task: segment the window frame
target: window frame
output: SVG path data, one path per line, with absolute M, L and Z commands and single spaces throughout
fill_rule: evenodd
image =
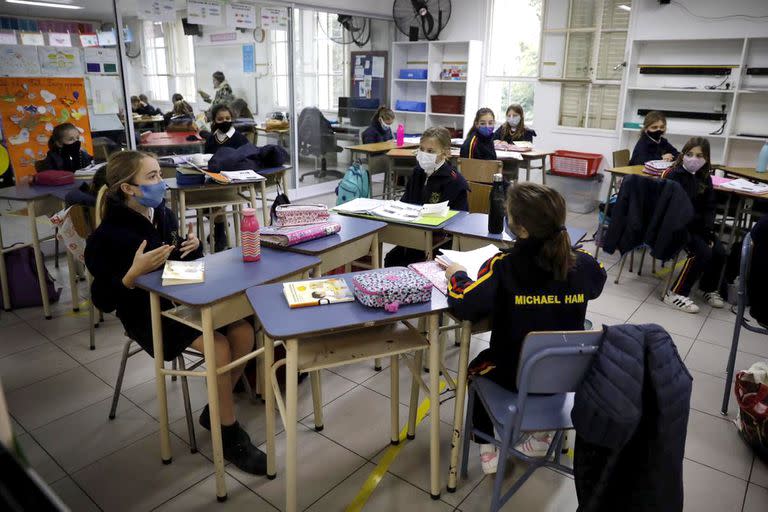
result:
M 180 91 L 178 80 L 192 80 L 191 92 L 195 90 L 195 60 L 194 51 L 191 46 L 186 53 L 187 57 L 186 70 L 182 70 L 180 56 L 182 52 L 174 51 L 177 43 L 175 39 L 179 36 L 186 38 L 186 43 L 191 45 L 191 36 L 182 35 L 176 32 L 182 30 L 180 20 L 172 22 L 162 22 L 150 20 L 142 20 L 142 34 L 145 38 L 144 43 L 144 50 L 142 58 L 142 74 L 147 80 L 150 92 L 153 100 L 170 102 L 172 91 Z M 164 73 L 157 69 L 157 62 L 154 63 L 154 69 L 150 69 L 150 65 L 148 57 L 149 52 L 155 54 L 162 49 L 165 60 Z M 147 38 L 147 27 L 159 25 L 162 32 L 162 46 L 156 46 L 157 37 Z M 166 95 L 162 98 L 152 86 L 153 80 L 165 79 L 166 85 Z
M 272 84 L 273 105 L 280 110 L 290 110 L 290 91 L 291 87 L 290 80 L 290 69 L 291 65 L 289 44 L 290 34 L 288 30 L 283 31 L 275 30 L 271 30 L 269 34 L 270 42 L 270 52 Z M 285 63 L 285 73 L 277 73 L 277 67 L 276 62 L 278 59 L 277 52 L 284 51 Z M 281 104 L 278 100 L 280 97 L 279 88 L 280 90 L 280 79 L 284 79 L 287 87 L 284 93 L 286 97 L 286 104 Z M 278 33 L 284 34 L 284 39 L 276 41 L 274 35 Z M 277 48 L 282 45 L 282 50 Z

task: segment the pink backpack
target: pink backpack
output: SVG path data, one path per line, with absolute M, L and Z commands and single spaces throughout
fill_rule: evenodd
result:
M 75 178 L 73 172 L 62 170 L 48 170 L 46 171 L 41 171 L 36 174 L 33 179 L 33 184 L 43 186 L 61 186 L 74 183 Z

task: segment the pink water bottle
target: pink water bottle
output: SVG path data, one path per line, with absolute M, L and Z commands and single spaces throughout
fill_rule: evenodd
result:
M 397 128 L 396 139 L 396 143 L 397 147 L 402 147 L 404 144 L 404 128 L 403 124 L 399 124 Z
M 244 208 L 241 226 L 241 234 L 243 261 L 248 262 L 260 261 L 260 226 L 256 216 L 256 210 L 253 208 Z

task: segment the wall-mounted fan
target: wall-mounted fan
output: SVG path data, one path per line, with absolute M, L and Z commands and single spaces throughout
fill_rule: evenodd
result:
M 412 39 L 424 39 L 433 41 L 438 39 L 440 33 L 447 24 L 451 15 L 451 0 L 395 0 L 393 7 L 393 17 L 399 30 Z
M 363 47 L 370 41 L 371 35 L 371 26 L 370 19 L 365 17 L 345 15 L 339 14 L 334 22 L 338 23 L 348 35 L 336 31 L 328 27 L 327 36 L 333 41 L 339 44 L 355 44 L 359 47 Z M 332 23 L 329 15 L 328 24 Z M 324 32 L 327 31 L 321 26 Z

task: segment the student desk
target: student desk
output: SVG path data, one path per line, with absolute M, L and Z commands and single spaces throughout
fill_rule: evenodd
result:
M 206 379 L 211 421 L 211 431 L 216 478 L 217 497 L 222 501 L 226 498 L 226 486 L 224 476 L 224 464 L 219 415 L 217 376 L 260 355 L 264 349 L 258 349 L 225 366 L 218 367 L 215 363 L 214 330 L 252 315 L 253 311 L 245 295 L 246 289 L 266 283 L 300 278 L 320 262 L 317 258 L 301 254 L 281 252 L 268 248 L 262 248 L 260 262 L 243 263 L 241 250 L 233 249 L 205 256 L 205 283 L 185 285 L 162 286 L 162 269 L 139 277 L 136 281 L 136 286 L 150 293 L 150 299 L 156 382 L 159 408 L 161 458 L 166 465 L 172 461 L 169 433 L 169 425 L 165 378 L 170 375 L 193 377 L 202 377 Z M 172 319 L 201 331 L 203 338 L 206 372 L 169 370 L 164 369 L 161 316 Z M 161 311 L 160 297 L 170 300 L 179 306 L 165 311 Z
M 368 219 L 332 214 L 328 221 L 338 223 L 342 226 L 339 233 L 290 246 L 279 246 L 262 239 L 262 245 L 285 251 L 314 256 L 319 258 L 320 262 L 313 272 L 313 277 L 318 277 L 336 268 L 347 265 L 370 254 L 374 268 L 378 268 L 379 256 L 379 233 L 386 228 L 386 223 Z
M 421 368 L 421 353 L 427 348 L 422 336 L 408 336 L 406 328 L 387 339 L 377 335 L 356 338 L 353 343 L 341 341 L 340 331 L 368 328 L 375 332 L 376 328 L 415 318 L 427 317 L 430 368 L 440 368 L 441 362 L 438 322 L 439 314 L 447 310 L 447 302 L 442 293 L 433 288 L 431 302 L 400 307 L 397 312 L 389 313 L 383 309 L 366 307 L 357 301 L 313 307 L 290 309 L 284 297 L 282 284 L 259 286 L 246 291 L 253 309 L 265 332 L 265 363 L 269 369 L 272 364 L 272 340 L 284 340 L 286 348 L 286 395 L 284 405 L 280 402 L 286 433 L 286 512 L 297 511 L 297 458 L 297 376 L 299 371 L 312 371 L 378 357 L 390 356 L 417 351 L 415 368 Z M 429 373 L 430 423 L 430 458 L 431 496 L 436 499 L 440 496 L 439 457 L 439 371 Z M 269 383 L 265 383 L 266 396 L 268 476 L 276 474 L 275 443 L 274 391 Z M 397 367 L 396 363 L 392 373 L 391 442 L 398 440 Z M 414 438 L 420 374 L 412 382 L 408 427 L 409 438 Z M 352 273 L 334 277 L 345 279 L 352 289 Z M 316 407 L 316 429 L 323 426 L 318 420 Z
M 141 128 L 149 125 L 153 132 L 162 132 L 164 128 L 164 123 L 165 121 L 163 115 L 155 115 L 153 116 L 149 116 L 133 117 L 132 121 L 135 127 L 141 131 Z
M 197 153 L 202 151 L 205 141 L 204 139 L 200 138 L 196 132 L 163 132 L 151 132 L 141 137 L 139 145 L 139 150 L 150 151 L 162 155 L 178 153 Z M 185 139 L 191 135 L 197 137 L 196 140 L 190 141 Z
M 361 155 L 368 158 L 374 156 L 386 154 L 393 149 L 398 149 L 417 148 L 419 144 L 405 144 L 399 148 L 394 140 L 383 142 L 356 145 L 347 147 L 351 154 L 351 159 L 354 163 L 356 155 Z M 384 193 L 384 197 L 387 197 L 389 193 L 389 185 L 392 174 L 392 160 L 391 157 L 385 170 Z M 369 189 L 372 198 L 372 177 L 369 171 Z
M 254 131 L 258 134 L 263 134 L 266 136 L 273 136 L 277 138 L 280 145 L 284 147 L 288 147 L 288 138 L 290 134 L 290 128 L 274 129 L 269 129 L 263 126 L 257 125 L 253 127 Z
M 77 189 L 83 181 L 76 180 L 73 184 L 58 186 L 44 186 L 22 185 L 0 188 L 0 199 L 23 202 L 26 206 L 30 232 L 34 254 L 44 313 L 46 319 L 52 319 L 45 277 L 45 269 L 36 220 L 39 206 L 41 210 L 46 208 L 46 200 L 53 199 L 63 207 L 65 195 L 70 191 Z M 11 311 L 7 272 L 4 254 L 25 246 L 21 245 L 5 249 L 2 238 L 2 227 L 0 223 L 0 285 L 2 289 L 3 306 L 6 311 Z M 67 259 L 70 277 L 70 284 L 72 292 L 73 310 L 77 312 L 79 303 L 74 263 L 71 254 L 67 251 Z M 42 211 L 38 213 L 54 213 Z
M 383 222 L 387 224 L 385 228 L 379 233 L 379 242 L 380 246 L 385 243 L 392 244 L 425 251 L 427 260 L 433 259 L 434 243 L 434 237 L 435 233 L 443 231 L 446 226 L 467 215 L 467 212 L 459 211 L 452 217 L 437 225 L 429 225 L 404 222 L 387 218 L 371 216 L 371 215 L 348 212 L 337 212 L 341 215 L 371 219 Z
M 768 172 L 759 173 L 753 168 L 745 168 L 725 166 L 713 166 L 713 168 L 723 170 L 728 174 L 741 178 L 745 178 L 750 180 L 754 180 L 759 182 L 768 183 Z
M 492 234 L 487 231 L 488 215 L 484 213 L 471 213 L 458 219 L 445 227 L 444 231 L 453 237 L 452 250 L 467 251 L 479 248 L 491 243 L 501 248 L 510 247 L 515 239 L 505 228 L 500 234 Z M 577 245 L 586 235 L 586 230 L 577 228 L 567 227 L 567 231 L 573 245 Z

